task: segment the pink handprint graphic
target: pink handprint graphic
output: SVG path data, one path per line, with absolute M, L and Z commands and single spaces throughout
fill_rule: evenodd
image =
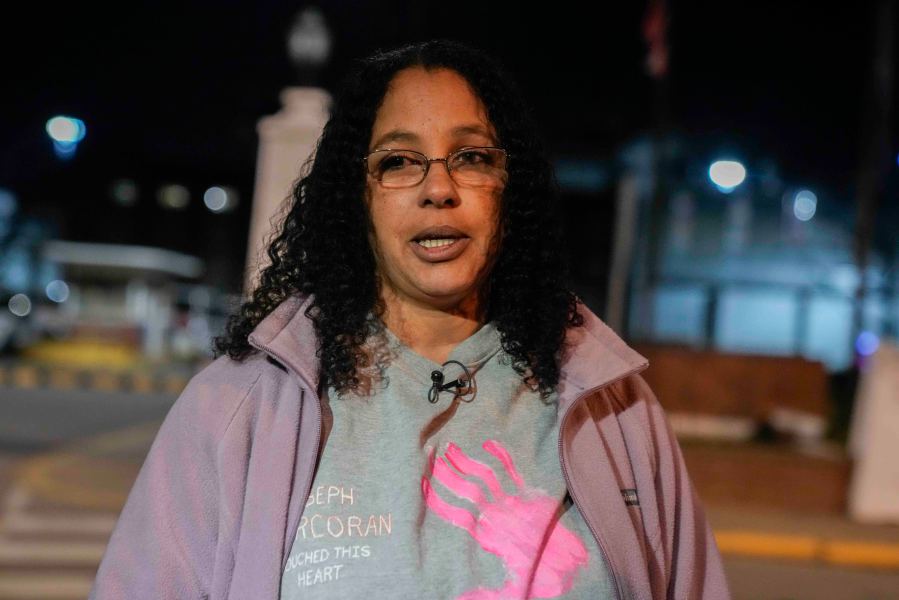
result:
M 430 456 L 434 477 L 455 495 L 471 502 L 478 511 L 476 515 L 465 509 L 454 506 L 443 500 L 432 487 L 427 477 L 422 477 L 422 490 L 427 507 L 444 520 L 467 531 L 484 550 L 498 556 L 506 567 L 507 577 L 501 589 L 478 588 L 465 592 L 456 600 L 499 600 L 513 598 L 554 598 L 568 592 L 573 585 L 577 571 L 588 563 L 588 552 L 580 538 L 557 520 L 559 502 L 538 488 L 528 487 L 516 469 L 509 453 L 502 444 L 494 440 L 487 440 L 481 447 L 497 458 L 516 487 L 516 493 L 508 494 L 503 490 L 493 470 L 487 465 L 472 459 L 453 443 L 449 443 L 442 460 L 434 460 L 433 449 Z M 480 485 L 467 480 L 450 468 L 447 462 L 462 474 L 477 477 L 486 487 L 492 499 L 486 497 Z

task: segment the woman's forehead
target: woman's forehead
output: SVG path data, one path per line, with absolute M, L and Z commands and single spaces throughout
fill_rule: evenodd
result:
M 463 124 L 452 127 L 447 134 L 454 139 L 462 139 L 470 137 L 479 137 L 490 143 L 495 143 L 495 136 L 492 131 L 492 127 L 485 123 L 479 122 Z M 382 147 L 398 143 L 408 143 L 412 144 L 421 142 L 423 137 L 416 132 L 400 127 L 396 127 L 375 138 L 372 144 L 376 147 Z
M 496 140 L 495 128 L 488 118 L 486 108 L 464 77 L 453 71 L 446 69 L 428 71 L 422 68 L 414 68 L 401 71 L 392 80 L 384 99 L 379 108 L 372 129 L 372 147 L 380 147 L 387 143 L 406 142 L 412 143 L 436 136 L 453 139 L 462 138 L 480 138 L 489 143 Z

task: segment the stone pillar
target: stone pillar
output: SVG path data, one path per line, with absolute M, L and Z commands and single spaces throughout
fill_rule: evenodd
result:
M 862 374 L 853 411 L 848 450 L 854 461 L 848 500 L 850 517 L 858 521 L 881 524 L 899 524 L 899 412 L 899 349 L 894 340 L 881 340 L 880 346 L 870 360 L 868 367 Z
M 243 295 L 246 299 L 257 284 L 260 271 L 270 263 L 264 251 L 280 223 L 271 221 L 290 197 L 292 186 L 300 175 L 300 169 L 305 161 L 313 152 L 329 115 L 331 95 L 323 89 L 310 87 L 293 87 L 283 90 L 280 96 L 282 108 L 277 114 L 261 118 L 257 126 L 260 141 L 249 231 Z

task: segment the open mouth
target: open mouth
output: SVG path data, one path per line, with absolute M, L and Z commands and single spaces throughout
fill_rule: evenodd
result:
M 455 227 L 448 224 L 434 225 L 425 228 L 416 233 L 412 240 L 416 242 L 429 241 L 443 243 L 451 242 L 452 240 L 467 237 L 465 232 Z
M 419 258 L 427 262 L 441 262 L 451 260 L 459 256 L 471 241 L 469 237 L 459 237 L 457 238 L 430 238 L 419 240 L 414 240 L 409 243 L 414 254 Z
M 462 238 L 428 238 L 426 239 L 416 240 L 416 243 L 426 248 L 438 248 L 452 245 L 460 239 Z
M 431 225 L 419 231 L 410 242 L 412 250 L 418 258 L 427 262 L 441 262 L 451 260 L 459 256 L 471 241 L 465 232 L 449 224 Z

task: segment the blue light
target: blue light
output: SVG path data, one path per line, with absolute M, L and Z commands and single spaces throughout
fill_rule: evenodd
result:
M 867 331 L 863 331 L 858 336 L 855 344 L 858 354 L 865 356 L 872 355 L 877 349 L 879 345 L 879 340 L 878 336 L 871 332 Z
M 57 116 L 48 120 L 46 124 L 46 131 L 53 141 L 54 152 L 61 159 L 68 159 L 74 156 L 78 143 L 83 140 L 86 134 L 86 126 L 82 120 L 65 116 Z
M 746 179 L 746 169 L 739 161 L 731 160 L 717 160 L 710 165 L 708 172 L 709 179 L 715 184 L 718 189 L 725 193 L 730 193 Z
M 794 216 L 801 221 L 808 221 L 813 217 L 816 211 L 817 199 L 816 195 L 809 190 L 800 190 L 794 197 L 793 210 Z
M 62 159 L 67 159 L 73 157 L 77 148 L 77 143 L 71 142 L 62 142 L 54 140 L 53 143 L 54 150 L 57 156 Z
M 48 283 L 45 289 L 45 293 L 49 299 L 57 303 L 62 303 L 68 299 L 70 292 L 69 287 L 65 281 L 57 279 Z
M 63 116 L 57 116 L 48 120 L 46 126 L 46 130 L 49 136 L 55 141 L 62 143 L 78 143 L 86 136 L 86 127 L 83 121 L 79 119 Z

